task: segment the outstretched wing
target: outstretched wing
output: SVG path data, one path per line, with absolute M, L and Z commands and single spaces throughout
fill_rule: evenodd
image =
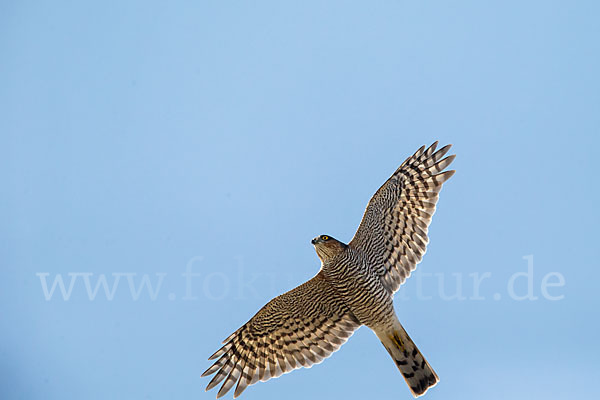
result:
M 202 377 L 216 373 L 205 390 L 210 390 L 224 380 L 216 398 L 223 396 L 237 383 L 233 397 L 239 396 L 248 385 L 267 380 L 301 367 L 309 367 L 328 357 L 342 345 L 361 324 L 343 302 L 337 299 L 336 293 L 320 272 L 312 279 L 292 290 L 273 299 L 258 312 L 252 319 L 223 341 L 224 346 L 211 356 L 208 360 L 217 359 L 215 363 L 204 372 Z
M 392 293 L 396 292 L 420 261 L 425 252 L 428 241 L 428 228 L 435 210 L 442 184 L 452 176 L 455 170 L 442 172 L 454 159 L 455 155 L 443 158 L 452 145 L 447 145 L 436 152 L 437 141 L 428 148 L 421 147 L 415 154 L 408 158 L 380 188 L 370 200 L 360 225 L 350 245 L 363 251 L 380 276 L 385 287 Z

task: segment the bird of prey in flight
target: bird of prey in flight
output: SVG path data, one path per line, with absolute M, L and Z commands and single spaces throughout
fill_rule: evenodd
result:
M 235 385 L 234 397 L 239 396 L 249 385 L 272 378 L 301 367 L 309 367 L 328 357 L 342 345 L 359 326 L 365 325 L 373 330 L 394 361 L 415 397 L 422 395 L 440 379 L 401 325 L 394 310 L 393 296 L 423 257 L 428 243 L 428 228 L 435 210 L 442 184 L 454 174 L 454 170 L 444 171 L 454 159 L 456 155 L 445 156 L 452 145 L 448 145 L 436 151 L 437 141 L 428 148 L 422 147 L 406 160 L 376 192 L 369 202 L 359 227 L 352 240 L 346 244 L 328 235 L 321 235 L 311 240 L 321 263 L 321 269 L 312 279 L 270 301 L 247 322 L 223 341 L 223 346 L 208 359 L 216 361 L 201 376 L 215 374 L 205 390 L 211 389 L 223 382 L 216 398 L 223 396 Z

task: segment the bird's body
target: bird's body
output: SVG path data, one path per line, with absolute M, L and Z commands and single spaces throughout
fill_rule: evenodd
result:
M 378 276 L 361 251 L 348 246 L 341 253 L 323 263 L 320 272 L 336 291 L 336 295 L 340 297 L 349 308 L 360 323 L 373 329 L 391 324 L 391 320 L 394 315 L 393 298 L 385 289 L 379 279 L 372 278 Z
M 321 269 L 314 278 L 269 302 L 249 321 L 225 340 L 223 347 L 209 358 L 217 360 L 202 376 L 216 373 L 206 390 L 224 382 L 216 397 L 222 396 L 236 384 L 235 398 L 249 385 L 271 378 L 300 367 L 307 367 L 320 362 L 340 347 L 357 328 L 364 325 L 373 330 L 395 362 L 415 397 L 423 394 L 439 380 L 437 376 L 399 322 L 394 310 L 393 295 L 422 258 L 428 242 L 427 231 L 442 185 L 455 171 L 441 171 L 453 161 L 454 156 L 443 158 L 450 146 L 436 151 L 437 142 L 427 149 L 423 147 L 405 161 L 371 199 L 354 238 L 347 245 L 325 234 L 311 240 L 321 262 Z

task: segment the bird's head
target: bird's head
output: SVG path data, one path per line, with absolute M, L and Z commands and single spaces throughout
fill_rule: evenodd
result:
M 320 235 L 311 240 L 311 243 L 314 245 L 316 252 L 322 263 L 324 263 L 336 256 L 342 252 L 346 249 L 347 245 L 330 236 L 326 235 Z

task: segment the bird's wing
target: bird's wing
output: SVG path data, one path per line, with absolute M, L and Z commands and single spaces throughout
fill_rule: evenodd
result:
M 312 279 L 290 291 L 273 299 L 258 312 L 252 319 L 223 341 L 224 346 L 211 356 L 208 360 L 217 359 L 215 363 L 204 372 L 202 377 L 216 373 L 205 390 L 209 390 L 224 381 L 217 395 L 217 399 L 225 394 L 237 383 L 233 397 L 239 396 L 248 385 L 267 380 L 301 367 L 308 367 L 325 359 L 340 347 L 361 324 L 343 302 L 337 298 L 335 291 L 320 272 Z
M 454 159 L 455 155 L 443 158 L 452 145 L 448 145 L 436 151 L 438 141 L 426 149 L 424 145 L 413 155 L 407 159 L 379 189 L 370 200 L 358 229 L 349 246 L 362 250 L 380 276 L 385 287 L 392 293 L 396 292 L 420 261 L 425 252 L 428 241 L 428 228 L 435 210 L 442 184 L 454 174 L 454 170 L 442 172 Z

